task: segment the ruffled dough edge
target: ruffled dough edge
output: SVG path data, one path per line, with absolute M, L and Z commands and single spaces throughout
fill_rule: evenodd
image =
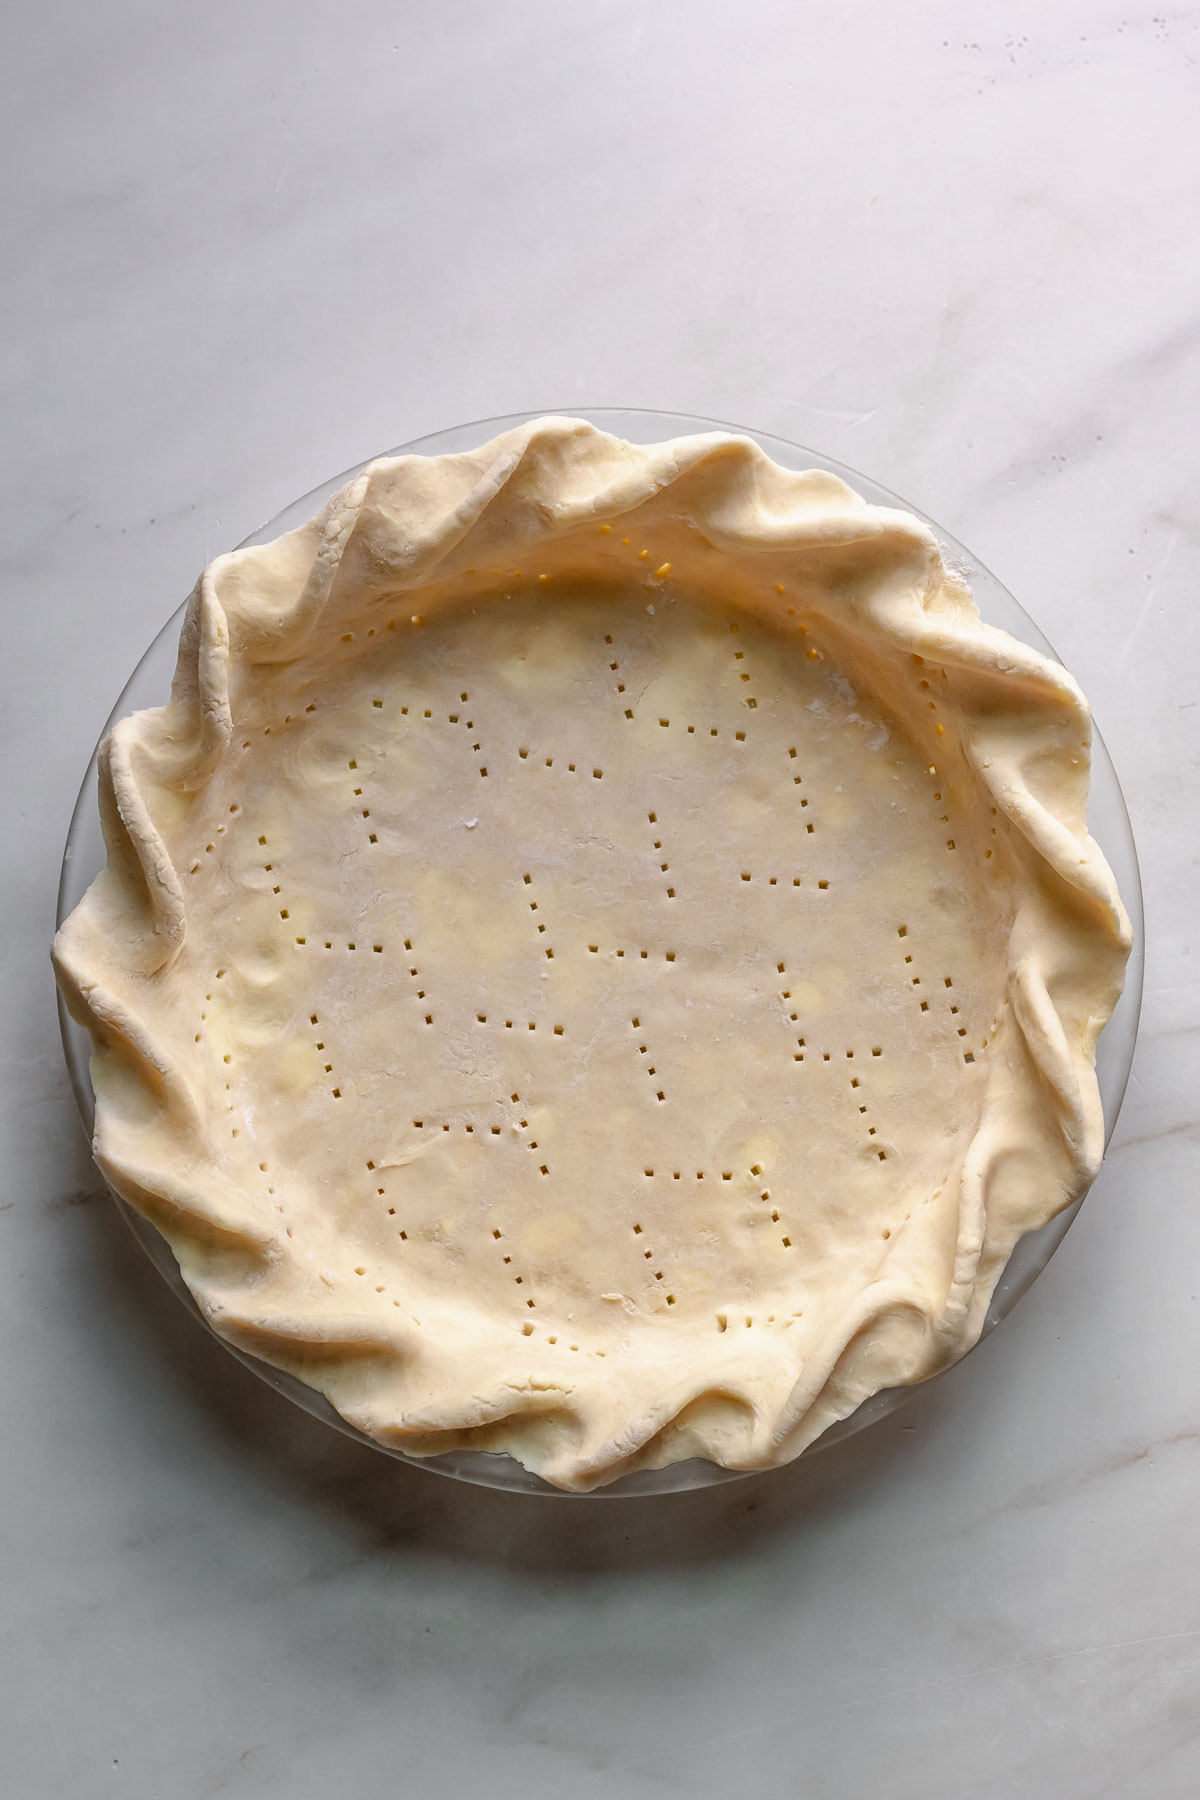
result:
M 1132 934 L 1112 873 L 1085 826 L 1091 717 L 1080 689 L 1062 667 L 981 621 L 967 586 L 946 567 L 933 534 L 909 513 L 868 504 L 833 474 L 782 470 L 752 440 L 718 432 L 636 447 L 574 419 L 537 419 L 464 455 L 381 458 L 354 477 L 309 524 L 267 545 L 219 556 L 201 575 L 187 609 L 170 703 L 119 721 L 99 752 L 100 805 L 109 862 L 55 938 L 53 964 L 70 1013 L 94 1039 L 95 1157 L 111 1186 L 163 1232 L 209 1325 L 236 1345 L 301 1377 L 377 1441 L 423 1456 L 463 1446 L 509 1452 L 557 1487 L 581 1492 L 632 1471 L 698 1455 L 737 1469 L 783 1464 L 880 1388 L 921 1381 L 960 1358 L 978 1339 L 991 1293 L 1016 1240 L 1085 1193 L 1103 1154 L 1103 1118 L 1094 1069 L 1095 1042 L 1119 995 Z M 656 1365 L 641 1394 L 618 1381 L 608 1398 L 537 1376 L 518 1353 L 481 1388 L 469 1357 L 430 1356 L 417 1329 L 376 1327 L 367 1317 L 272 1308 L 269 1275 L 284 1253 L 271 1222 L 205 1170 L 204 1115 L 189 1078 L 156 1036 L 145 982 L 174 963 L 188 931 L 183 887 L 155 821 L 155 793 L 203 786 L 231 744 L 231 687 L 257 664 L 298 659 L 336 588 L 392 594 L 443 579 L 502 544 L 507 554 L 631 512 L 664 492 L 715 548 L 735 557 L 855 550 L 866 578 L 839 584 L 840 628 L 867 634 L 882 652 L 918 655 L 954 670 L 978 699 L 961 720 L 960 743 L 979 781 L 1023 837 L 1046 880 L 1019 910 L 1010 940 L 1009 998 L 1038 1091 L 1038 1128 L 1059 1169 L 1034 1213 L 1007 1220 L 988 1207 L 1002 1158 L 1023 1140 L 1010 1095 L 990 1096 L 960 1175 L 956 1237 L 938 1293 L 886 1270 L 802 1369 L 746 1346 L 705 1367 Z M 179 1154 L 147 1158 L 143 1121 L 149 1116 Z

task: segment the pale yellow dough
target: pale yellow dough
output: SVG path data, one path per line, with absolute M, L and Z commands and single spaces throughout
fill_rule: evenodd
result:
M 58 936 L 55 961 L 69 1004 L 95 1037 L 96 1157 L 111 1183 L 164 1232 L 205 1315 L 221 1335 L 305 1379 L 365 1433 L 421 1455 L 461 1446 L 508 1452 L 558 1486 L 579 1489 L 695 1454 L 741 1469 L 783 1463 L 879 1388 L 924 1379 L 971 1347 L 1013 1242 L 1083 1192 L 1102 1154 L 1093 1047 L 1119 991 L 1130 932 L 1108 868 L 1085 829 L 1090 719 L 1064 670 L 984 624 L 917 519 L 868 505 L 830 474 L 784 472 L 748 441 L 716 434 L 642 448 L 557 418 L 538 421 L 464 456 L 377 461 L 300 532 L 212 563 L 190 605 L 171 704 L 121 722 L 101 759 L 109 866 Z

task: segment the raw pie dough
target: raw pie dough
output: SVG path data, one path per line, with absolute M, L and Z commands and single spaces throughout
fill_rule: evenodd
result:
M 915 517 L 867 504 L 831 474 L 781 470 L 750 441 L 718 433 L 635 447 L 568 419 L 542 419 L 465 455 L 376 461 L 299 532 L 215 560 L 192 596 L 170 705 L 123 720 L 104 745 L 100 787 L 110 862 L 56 940 L 56 968 L 73 1013 L 95 1038 L 96 1157 L 111 1184 L 161 1229 L 214 1330 L 314 1386 L 363 1432 L 420 1456 L 463 1447 L 507 1452 L 557 1486 L 579 1490 L 688 1456 L 750 1469 L 784 1463 L 877 1389 L 925 1379 L 971 1347 L 1013 1243 L 1085 1190 L 1103 1149 L 1093 1047 L 1119 992 L 1130 931 L 1109 870 L 1085 827 L 1090 715 L 1063 669 L 980 621 L 970 595 Z

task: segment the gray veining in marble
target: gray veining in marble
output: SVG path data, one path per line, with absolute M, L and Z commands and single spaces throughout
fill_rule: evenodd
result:
M 1095 0 L 1013 5 L 591 0 L 446 5 L 45 0 L 8 18 L 4 38 L 3 482 L 4 1060 L 0 1218 L 1 1589 L 0 1790 L 18 1800 L 230 1800 L 463 1796 L 718 1800 L 1187 1800 L 1200 1789 L 1200 1207 L 1200 952 L 1196 930 L 1200 650 L 1199 10 Z M 1144 867 L 1149 951 L 1142 1041 L 1115 1145 L 1079 1221 L 1030 1298 L 974 1357 L 867 1435 L 784 1472 L 689 1496 L 593 1505 L 524 1499 L 458 1486 L 349 1445 L 278 1399 L 189 1323 L 100 1194 L 62 1071 L 46 952 L 60 848 L 80 772 L 113 696 L 204 560 L 338 467 L 461 418 L 572 404 L 657 405 L 749 422 L 869 470 L 962 536 L 1034 614 L 1085 686 L 1125 782 Z

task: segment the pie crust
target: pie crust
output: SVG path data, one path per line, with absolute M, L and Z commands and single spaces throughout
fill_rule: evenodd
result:
M 92 1033 L 96 1159 L 112 1186 L 160 1229 L 213 1330 L 312 1385 L 364 1433 L 418 1456 L 460 1447 L 505 1452 L 564 1490 L 698 1455 L 735 1469 L 782 1464 L 879 1389 L 926 1379 L 971 1348 L 1014 1242 L 1084 1192 L 1103 1151 L 1094 1045 L 1119 993 L 1131 934 L 1110 871 L 1085 826 L 1091 720 L 1065 670 L 980 620 L 968 589 L 914 516 L 868 504 L 831 474 L 780 469 L 752 441 L 719 433 L 633 446 L 571 419 L 540 419 L 461 456 L 383 458 L 359 474 L 302 530 L 212 562 L 190 600 L 170 703 L 117 724 L 99 758 L 108 865 L 55 939 L 55 969 L 73 1016 Z

